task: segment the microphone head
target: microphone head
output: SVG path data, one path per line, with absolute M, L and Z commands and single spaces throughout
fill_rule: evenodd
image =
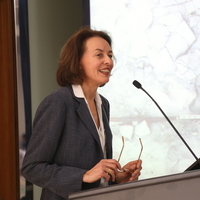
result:
M 136 88 L 141 89 L 142 87 L 142 86 L 136 79 L 135 81 L 134 79 L 133 84 Z

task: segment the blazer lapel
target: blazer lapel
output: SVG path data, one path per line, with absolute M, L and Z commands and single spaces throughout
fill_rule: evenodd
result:
M 79 98 L 74 95 L 72 87 L 70 87 L 71 92 L 74 99 L 76 110 L 78 114 L 82 121 L 88 129 L 89 131 L 93 136 L 97 142 L 100 148 L 102 149 L 99 136 L 97 130 L 90 113 L 88 109 L 87 105 L 84 99 L 83 98 Z M 102 114 L 104 126 L 106 138 L 106 144 L 107 154 L 107 158 L 112 158 L 112 134 L 109 126 L 109 122 L 108 117 L 106 113 L 105 109 L 102 102 Z M 103 150 L 102 153 L 103 155 Z
M 82 121 L 88 129 L 89 131 L 93 136 L 101 148 L 101 146 L 99 136 L 95 125 L 89 111 L 87 107 L 87 105 L 84 99 L 82 99 L 74 97 L 78 102 L 79 105 L 77 105 L 77 112 L 79 115 Z
M 110 128 L 109 123 L 108 117 L 104 108 L 103 103 L 102 105 L 102 113 L 104 126 L 106 138 L 106 145 L 107 157 L 108 159 L 112 158 L 112 133 Z

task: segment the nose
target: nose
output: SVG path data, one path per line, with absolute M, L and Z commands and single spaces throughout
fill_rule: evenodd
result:
M 113 62 L 112 58 L 107 55 L 106 57 L 105 55 L 104 64 L 109 66 L 113 66 Z

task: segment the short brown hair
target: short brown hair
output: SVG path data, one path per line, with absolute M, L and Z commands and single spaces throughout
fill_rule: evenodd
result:
M 60 86 L 64 86 L 68 84 L 81 84 L 83 81 L 83 73 L 81 69 L 80 68 L 80 61 L 84 53 L 85 49 L 85 44 L 86 40 L 92 37 L 98 36 L 104 39 L 108 42 L 110 46 L 112 46 L 112 42 L 111 38 L 106 32 L 102 31 L 93 30 L 89 28 L 83 28 L 70 37 L 68 41 L 66 42 L 61 51 L 59 62 L 59 66 L 57 70 L 57 82 Z

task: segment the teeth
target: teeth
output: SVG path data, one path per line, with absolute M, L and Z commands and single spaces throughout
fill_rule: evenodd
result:
M 108 73 L 111 71 L 107 69 L 104 70 L 100 70 L 101 72 Z

